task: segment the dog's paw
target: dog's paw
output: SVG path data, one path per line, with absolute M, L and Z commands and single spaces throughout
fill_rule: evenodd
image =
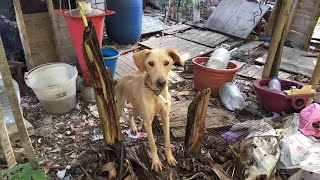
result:
M 172 155 L 168 155 L 170 156 L 167 156 L 167 161 L 170 166 L 176 166 L 177 165 L 177 161 L 175 159 Z
M 163 165 L 162 164 L 159 159 L 160 158 L 155 158 L 154 160 L 153 158 L 152 165 L 151 169 L 157 171 L 155 172 L 159 172 L 160 171 L 161 173 Z

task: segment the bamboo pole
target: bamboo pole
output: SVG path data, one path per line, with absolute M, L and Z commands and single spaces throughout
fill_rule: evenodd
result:
M 0 100 L 0 134 L 1 144 L 6 160 L 9 167 L 11 167 L 17 164 L 14 154 L 9 137 L 7 130 L 6 124 L 3 116 L 1 102 Z
M 280 11 L 282 2 L 281 0 L 276 0 L 275 5 L 274 3 L 273 9 L 268 20 L 266 28 L 264 34 L 264 36 L 269 37 L 271 37 L 273 33 L 277 20 L 279 16 Z
M 270 75 L 270 73 L 278 47 L 281 37 L 287 18 L 290 12 L 289 13 L 290 9 L 291 0 L 283 0 L 282 5 L 277 23 L 275 27 L 274 33 L 273 33 L 269 48 L 269 49 L 266 61 L 263 71 L 262 76 L 264 78 L 268 78 Z
M 6 57 L 4 53 L 4 50 L 1 38 L 0 41 L 0 70 L 3 80 L 4 85 L 7 93 L 10 105 L 12 109 L 13 114 L 17 127 L 20 136 L 20 140 L 25 151 L 27 157 L 33 169 L 35 169 L 39 168 L 39 167 L 34 151 L 26 126 L 24 122 L 18 101 L 15 90 L 13 85 L 12 78 Z
M 311 88 L 316 90 L 318 86 L 320 79 L 320 55 L 319 53 L 317 60 L 315 68 L 309 84 L 313 87 Z M 310 98 L 307 103 L 307 105 L 311 104 L 313 100 L 314 99 Z
M 30 47 L 25 25 L 21 8 L 21 5 L 19 0 L 13 0 L 14 10 L 15 8 L 16 21 L 18 26 L 20 37 L 20 38 L 24 52 L 27 67 L 29 70 L 33 68 L 34 67 L 33 60 Z
M 279 42 L 277 50 L 275 56 L 274 61 L 272 65 L 271 71 L 269 76 L 271 77 L 275 76 L 278 77 L 281 61 L 283 50 L 284 45 L 286 40 L 287 35 L 290 28 L 289 27 L 291 26 L 292 20 L 289 15 L 289 17 L 287 17 L 285 25 L 283 29 L 283 30 L 280 42 Z M 292 4 L 291 1 L 288 1 L 288 3 L 290 7 L 290 13 L 293 10 L 291 4 Z M 292 13 L 291 14 L 292 16 Z
M 56 16 L 54 13 L 54 9 L 53 2 L 52 0 L 47 0 L 47 4 L 48 12 L 50 19 L 52 30 L 54 37 L 54 41 L 56 49 L 57 54 L 59 58 L 59 62 L 60 61 L 62 60 L 61 55 L 60 49 L 59 46 L 60 43 L 58 43 L 58 38 L 59 36 L 58 31 L 58 27 L 57 23 Z

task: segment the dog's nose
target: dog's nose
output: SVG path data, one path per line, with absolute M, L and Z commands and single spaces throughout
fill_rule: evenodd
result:
M 159 79 L 157 80 L 157 84 L 159 87 L 163 87 L 166 83 L 167 82 L 163 79 Z

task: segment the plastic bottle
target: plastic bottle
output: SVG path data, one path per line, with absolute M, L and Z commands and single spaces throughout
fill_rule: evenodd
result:
M 274 76 L 270 82 L 269 81 L 268 88 L 271 90 L 281 91 L 281 84 L 279 80 L 275 77 Z
M 13 116 L 11 105 L 10 105 L 7 93 L 5 89 L 3 80 L 1 74 L 0 76 L 0 99 L 1 105 L 3 116 L 4 119 L 6 124 L 14 123 L 15 121 L 14 117 Z M 18 100 L 20 106 L 21 99 L 20 94 L 19 85 L 13 78 L 12 80 L 16 94 Z M 21 109 L 21 106 L 20 107 Z
M 232 111 L 239 110 L 243 110 L 245 106 L 245 100 L 242 94 L 237 85 L 236 85 L 231 82 L 227 82 L 229 83 L 226 83 L 220 87 L 219 92 L 220 97 L 223 104 L 226 108 Z
M 209 60 L 208 61 L 207 66 L 208 68 L 219 69 L 227 69 L 228 64 L 231 56 L 229 50 L 228 52 L 229 46 L 225 45 L 220 46 L 222 47 L 216 49 L 212 54 Z M 226 46 L 226 48 L 224 47 L 222 46 Z

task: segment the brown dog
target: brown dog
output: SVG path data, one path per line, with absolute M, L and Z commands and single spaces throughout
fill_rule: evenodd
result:
M 181 65 L 184 63 L 175 49 L 169 49 L 165 50 L 159 49 L 155 49 L 151 50 L 143 50 L 133 55 L 133 59 L 135 64 L 139 70 L 135 75 L 127 76 L 119 80 L 115 88 L 115 92 L 117 100 L 117 110 L 120 117 L 126 101 L 131 103 L 133 108 L 133 114 L 129 115 L 129 124 L 132 132 L 136 134 L 137 130 L 134 121 L 134 116 L 142 115 L 144 121 L 144 125 L 150 145 L 150 150 L 152 157 L 152 169 L 156 171 L 162 170 L 162 164 L 159 159 L 152 130 L 152 122 L 155 115 L 159 114 L 161 117 L 164 133 L 166 156 L 168 164 L 174 167 L 177 163 L 171 152 L 169 125 L 169 115 L 171 104 L 171 97 L 168 91 L 168 74 L 174 62 L 176 62 Z

